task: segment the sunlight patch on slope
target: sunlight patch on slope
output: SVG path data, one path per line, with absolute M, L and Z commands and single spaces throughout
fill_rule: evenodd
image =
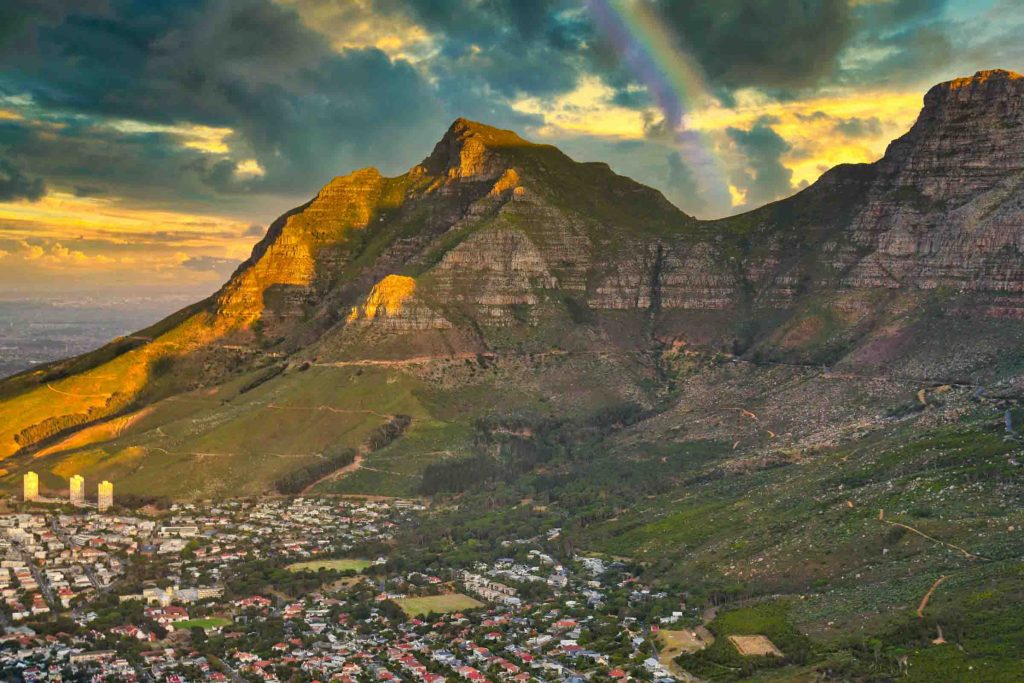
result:
M 387 276 L 375 285 L 361 307 L 353 307 L 348 317 L 349 322 L 361 319 L 372 320 L 379 316 L 395 316 L 402 310 L 403 306 L 413 295 L 416 289 L 416 284 L 414 278 L 392 274 Z

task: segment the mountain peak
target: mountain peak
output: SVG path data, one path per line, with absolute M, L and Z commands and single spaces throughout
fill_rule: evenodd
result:
M 1001 103 L 1011 99 L 1018 99 L 1024 97 L 1024 75 L 1001 69 L 979 71 L 972 76 L 958 78 L 938 84 L 930 89 L 924 98 L 925 112 L 936 109 L 959 108 L 984 109 L 995 107 L 1002 107 Z M 1019 104 L 1012 108 L 1019 109 Z
M 949 85 L 951 89 L 958 89 L 966 87 L 973 87 L 991 82 L 995 83 L 1022 80 L 1024 80 L 1024 75 L 1012 71 L 1001 69 L 994 69 L 990 70 L 983 70 L 976 72 L 973 76 L 956 78 L 942 85 Z
M 486 144 L 497 147 L 514 146 L 526 146 L 531 144 L 513 131 L 492 126 L 460 117 L 453 121 L 444 137 L 453 137 L 458 139 L 475 138 L 480 140 Z
M 1021 136 L 1024 131 L 1024 76 L 1007 70 L 998 69 L 978 72 L 972 76 L 954 79 L 934 86 L 926 94 L 920 115 L 910 131 L 890 144 L 885 156 L 878 164 L 886 183 L 897 187 L 912 188 L 926 196 L 951 206 L 959 205 L 1002 182 L 1007 174 L 1019 172 L 1024 166 L 1024 147 Z
M 513 131 L 497 128 L 463 118 L 457 118 L 421 165 L 432 175 L 445 175 L 451 179 L 482 179 L 494 175 L 493 171 L 500 173 L 499 164 L 491 163 L 497 151 L 505 148 L 533 146 Z

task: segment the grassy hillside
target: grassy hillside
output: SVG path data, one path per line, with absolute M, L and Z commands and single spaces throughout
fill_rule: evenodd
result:
M 1022 509 L 1024 441 L 1006 435 L 1000 407 L 978 400 L 949 411 L 931 407 L 908 417 L 894 418 L 862 438 L 832 447 L 806 450 L 786 461 L 737 463 L 730 443 L 715 441 L 668 441 L 645 420 L 605 438 L 584 433 L 523 475 L 467 461 L 479 470 L 467 480 L 488 479 L 449 494 L 457 509 L 432 521 L 454 545 L 500 556 L 506 534 L 526 535 L 561 526 L 564 544 L 641 566 L 644 579 L 655 581 L 693 605 L 718 604 L 718 617 L 707 625 L 720 639 L 708 651 L 680 657 L 681 667 L 708 680 L 813 680 L 827 671 L 836 680 L 889 680 L 898 676 L 898 657 L 908 655 L 910 680 L 1013 681 L 1024 675 L 1024 615 L 1016 608 L 1024 594 L 1024 513 Z M 786 657 L 743 658 L 723 638 L 731 633 L 767 635 Z M 427 540 L 424 552 L 445 552 L 436 541 Z M 415 533 L 432 540 L 431 527 Z M 941 627 L 946 643 L 933 644 Z

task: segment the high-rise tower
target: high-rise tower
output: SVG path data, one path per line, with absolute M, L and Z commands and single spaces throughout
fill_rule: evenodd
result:
M 23 478 L 24 501 L 33 501 L 37 499 L 39 494 L 38 481 L 38 476 L 34 471 L 28 471 Z
M 102 512 L 113 506 L 113 486 L 111 482 L 104 480 L 98 486 L 97 506 L 99 511 Z
M 74 505 L 81 505 L 85 503 L 85 490 L 84 479 L 82 476 L 75 474 L 70 479 L 70 502 Z

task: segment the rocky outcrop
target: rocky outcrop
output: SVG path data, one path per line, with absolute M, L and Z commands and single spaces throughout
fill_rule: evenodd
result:
M 499 150 L 511 147 L 524 147 L 532 145 L 511 131 L 500 130 L 461 118 L 455 121 L 421 166 L 430 175 L 450 181 L 484 181 L 497 179 L 508 170 L 505 160 Z
M 410 277 L 392 274 L 379 281 L 373 288 L 362 305 L 353 307 L 347 318 L 347 322 L 354 323 L 374 324 L 386 329 L 398 331 L 410 331 L 432 329 L 443 329 L 451 327 L 451 323 L 442 316 L 428 307 L 416 297 L 416 281 Z
M 447 253 L 429 275 L 433 296 L 442 302 L 472 304 L 482 317 L 481 323 L 504 325 L 513 323 L 517 318 L 513 309 L 520 306 L 534 307 L 540 300 L 542 291 L 557 288 L 557 282 L 549 270 L 543 255 L 532 241 L 521 231 L 510 229 L 494 229 L 476 233 Z

